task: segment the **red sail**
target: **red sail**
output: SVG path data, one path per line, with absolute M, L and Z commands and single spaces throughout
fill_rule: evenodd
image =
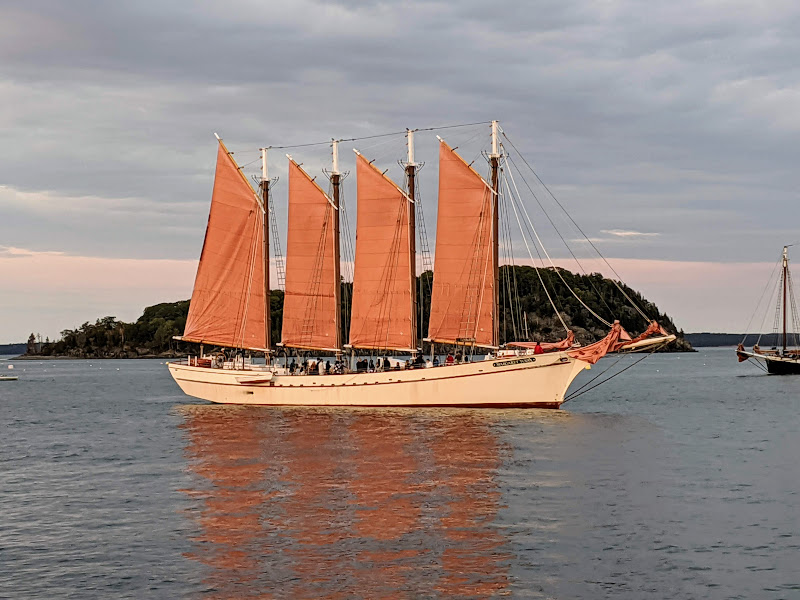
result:
M 220 141 L 211 206 L 204 244 L 198 268 L 183 340 L 222 346 L 263 350 L 268 348 L 265 323 L 265 304 L 264 289 L 265 263 L 263 253 L 263 214 L 254 191 Z
M 325 193 L 298 164 L 289 160 L 289 204 L 286 270 L 282 333 L 282 344 L 290 347 L 319 350 L 337 350 L 338 346 L 335 288 L 334 264 L 335 260 L 334 231 L 335 210 L 331 201 Z
M 433 287 L 428 337 L 433 341 L 447 343 L 467 343 L 490 348 L 493 344 L 494 290 L 493 239 L 492 189 L 447 143 L 440 142 L 438 212 Z
M 414 289 L 415 264 L 411 257 L 409 222 L 413 204 L 404 192 L 359 154 L 357 158 L 357 186 L 358 190 L 357 223 L 350 344 L 357 348 L 406 350 L 416 348 L 416 336 L 413 330 L 412 294 Z
M 619 322 L 615 321 L 606 337 L 594 343 L 584 347 L 568 351 L 568 355 L 573 358 L 592 364 L 596 363 L 608 353 L 613 351 L 619 347 L 617 345 L 624 331 Z

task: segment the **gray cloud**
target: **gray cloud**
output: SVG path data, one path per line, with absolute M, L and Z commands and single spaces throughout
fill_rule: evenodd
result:
M 0 10 L 0 132 L 6 142 L 0 149 L 0 237 L 7 246 L 102 256 L 195 258 L 202 240 L 215 154 L 212 131 L 220 131 L 243 164 L 255 159 L 258 146 L 375 134 L 415 126 L 501 119 L 505 129 L 591 238 L 609 238 L 602 230 L 627 230 L 658 233 L 631 243 L 611 243 L 605 248 L 610 256 L 697 260 L 771 260 L 781 242 L 795 241 L 797 136 L 800 129 L 797 25 L 800 11 L 789 3 L 751 3 L 519 2 L 489 6 L 484 2 L 165 2 L 110 3 L 84 0 L 53 2 L 6 2 Z M 418 155 L 429 162 L 423 181 L 430 231 L 435 223 L 435 143 L 420 134 Z M 403 154 L 401 136 L 374 150 L 388 169 Z M 326 147 L 293 152 L 311 168 L 320 168 L 328 158 Z M 449 131 L 446 137 L 459 141 L 460 131 Z

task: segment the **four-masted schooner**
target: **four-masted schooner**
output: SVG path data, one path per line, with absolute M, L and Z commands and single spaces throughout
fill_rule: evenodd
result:
M 789 347 L 788 320 L 791 312 L 791 323 L 796 327 L 800 321 L 794 300 L 794 293 L 789 265 L 788 250 L 789 246 L 784 246 L 781 259 L 781 267 L 778 282 L 777 304 L 774 312 L 775 322 L 773 329 L 773 336 L 780 336 L 780 350 L 777 341 L 771 349 L 760 349 L 761 334 L 753 347 L 752 352 L 746 351 L 744 344 L 748 334 L 737 347 L 736 352 L 739 362 L 744 362 L 751 358 L 755 359 L 764 366 L 769 374 L 787 375 L 792 374 L 800 374 L 800 350 L 797 346 L 796 332 L 794 336 L 795 347 Z
M 484 178 L 451 147 L 439 137 L 438 211 L 429 324 L 425 343 L 461 347 L 486 353 L 480 360 L 449 360 L 439 367 L 421 358 L 416 287 L 417 274 L 415 209 L 417 164 L 414 158 L 414 130 L 407 130 L 408 159 L 403 163 L 406 183 L 403 189 L 356 150 L 357 224 L 348 343 L 343 341 L 340 259 L 340 189 L 342 176 L 338 163 L 338 142 L 332 141 L 333 163 L 328 193 L 289 155 L 288 214 L 283 317 L 280 347 L 297 351 L 333 353 L 338 359 L 333 370 L 317 368 L 298 373 L 273 358 L 270 336 L 269 226 L 270 182 L 267 172 L 267 149 L 262 149 L 262 176 L 257 194 L 220 139 L 208 225 L 184 333 L 179 339 L 200 344 L 200 355 L 168 364 L 170 372 L 185 394 L 214 402 L 261 405 L 559 407 L 574 377 L 609 352 L 655 347 L 676 339 L 653 321 L 643 334 L 632 339 L 616 321 L 605 338 L 584 347 L 575 343 L 571 332 L 559 343 L 514 342 L 500 347 L 498 324 L 499 279 L 498 220 L 503 147 L 498 142 L 498 123 L 492 121 L 488 179 Z M 354 357 L 363 352 L 388 356 L 409 352 L 416 359 L 402 368 L 383 362 L 372 370 L 352 369 Z M 234 355 L 203 353 L 207 346 L 235 349 Z M 244 353 L 265 352 L 265 364 L 254 364 Z

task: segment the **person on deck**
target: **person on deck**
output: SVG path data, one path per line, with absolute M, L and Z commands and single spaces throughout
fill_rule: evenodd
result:
M 289 366 L 289 373 L 293 376 L 297 368 L 297 365 L 294 359 L 293 358 Z
M 331 365 L 329 360 L 326 360 L 325 367 L 325 374 L 328 375 L 330 374 L 331 370 Z
M 535 346 L 534 349 L 534 354 L 536 355 L 543 354 L 544 350 L 538 341 L 537 341 Z
M 445 361 L 447 365 L 451 365 L 454 364 L 454 358 L 452 354 L 448 353 Z
M 390 364 L 388 357 L 384 357 L 383 362 L 383 370 L 385 371 L 389 371 L 391 367 Z

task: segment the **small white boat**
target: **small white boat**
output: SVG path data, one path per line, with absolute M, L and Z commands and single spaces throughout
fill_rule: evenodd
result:
M 0 381 L 14 381 L 18 380 L 18 376 L 14 376 L 0 375 Z

